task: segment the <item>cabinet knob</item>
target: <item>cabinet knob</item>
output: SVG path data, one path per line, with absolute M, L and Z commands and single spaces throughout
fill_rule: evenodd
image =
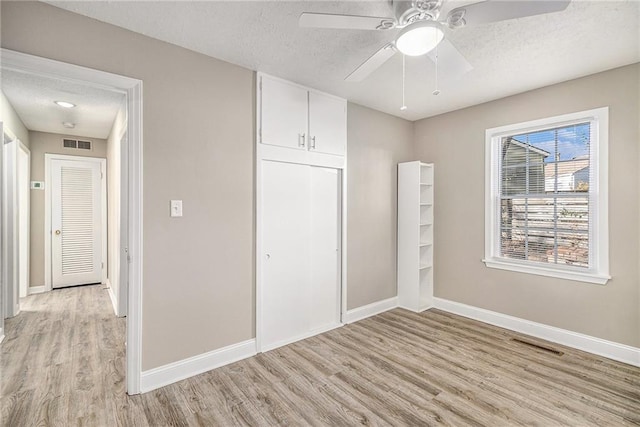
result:
M 299 136 L 299 141 L 298 143 L 300 147 L 305 147 L 305 142 L 306 134 L 304 133 L 298 134 Z
M 265 254 L 265 259 L 268 260 L 269 260 L 271 256 L 269 255 L 271 254 Z

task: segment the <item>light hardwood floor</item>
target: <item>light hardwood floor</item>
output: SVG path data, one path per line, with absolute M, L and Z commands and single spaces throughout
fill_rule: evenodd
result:
M 419 314 L 397 309 L 139 396 L 127 397 L 124 391 L 124 351 L 125 321 L 114 317 L 106 290 L 100 285 L 54 291 L 25 298 L 21 315 L 6 321 L 7 336 L 0 347 L 1 426 L 87 425 L 92 426 L 200 425 L 205 426 L 258 425 L 420 425 L 487 426 L 530 425 L 615 426 L 640 424 L 640 369 L 435 310 Z M 559 349 L 562 356 L 511 340 L 517 338 Z

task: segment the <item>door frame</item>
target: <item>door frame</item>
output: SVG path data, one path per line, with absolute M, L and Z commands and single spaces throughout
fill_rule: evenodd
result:
M 101 260 L 102 264 L 101 271 L 101 283 L 105 285 L 107 277 L 107 196 L 106 158 L 89 157 L 46 153 L 45 154 L 45 209 L 44 232 L 45 239 L 44 246 L 45 255 L 44 260 L 45 288 L 45 292 L 51 291 L 53 287 L 52 242 L 52 230 L 51 221 L 53 200 L 52 199 L 52 160 L 82 161 L 92 163 L 96 163 L 100 165 L 101 179 L 100 191 L 101 207 Z
M 27 188 L 26 210 L 26 216 L 28 225 L 26 231 L 26 236 L 22 236 L 20 232 L 20 217 L 25 215 L 20 212 L 19 202 L 21 189 L 17 187 L 20 184 L 19 175 L 16 176 L 16 181 L 18 185 L 16 185 L 18 209 L 18 240 L 18 255 L 17 257 L 18 261 L 17 265 L 18 271 L 18 276 L 20 273 L 20 254 L 22 251 L 22 243 L 24 243 L 26 247 L 26 279 L 27 287 L 25 296 L 29 296 L 30 280 L 30 223 L 31 215 L 30 192 L 31 170 L 31 154 L 30 150 L 23 142 L 18 139 L 18 144 L 16 148 L 16 157 L 17 171 L 20 171 L 20 162 L 18 157 L 18 153 L 21 149 L 26 154 L 27 158 L 27 172 L 28 180 L 26 184 Z M 20 282 L 18 279 L 17 287 L 18 298 L 20 298 L 20 290 L 19 288 Z
M 2 196 L 2 225 L 2 263 L 4 269 L 2 273 L 2 282 L 0 312 L 2 319 L 15 316 L 20 312 L 19 299 L 19 255 L 20 251 L 19 244 L 19 203 L 18 173 L 18 151 L 22 149 L 30 156 L 30 151 L 17 137 L 11 130 L 3 126 L 3 131 L 1 135 L 2 167 L 2 180 L 3 184 L 1 188 Z
M 128 208 L 126 218 L 128 225 L 128 234 L 126 242 L 127 256 L 121 256 L 120 262 L 128 262 L 128 302 L 126 336 L 126 388 L 128 394 L 140 394 L 142 338 L 142 293 L 143 271 L 143 84 L 141 80 L 18 52 L 2 48 L 0 52 L 2 59 L 1 68 L 29 74 L 55 78 L 122 93 L 126 96 L 127 109 L 128 157 L 127 171 L 125 178 L 128 191 Z
M 15 186 L 16 168 L 15 136 L 9 129 L 4 128 L 1 138 L 1 149 L 3 157 L 2 170 L 2 199 L 0 204 L 2 208 L 2 259 L 3 273 L 2 277 L 3 285 L 1 292 L 2 303 L 0 307 L 2 311 L 2 318 L 15 316 L 19 311 L 19 305 L 16 290 L 17 286 L 16 279 L 17 266 L 16 257 L 17 253 L 16 242 L 16 190 Z

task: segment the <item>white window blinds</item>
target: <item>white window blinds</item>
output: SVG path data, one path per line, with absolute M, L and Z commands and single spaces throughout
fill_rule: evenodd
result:
M 524 133 L 513 133 L 500 138 L 498 188 L 495 193 L 499 198 L 499 249 L 501 257 L 513 259 L 586 268 L 590 268 L 590 205 L 592 201 L 592 192 L 597 186 L 593 183 L 591 145 L 594 138 L 592 124 L 588 121 L 569 125 Z

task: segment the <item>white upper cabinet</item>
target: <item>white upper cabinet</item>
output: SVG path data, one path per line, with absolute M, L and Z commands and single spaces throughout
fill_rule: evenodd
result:
M 315 92 L 309 92 L 309 149 L 322 153 L 338 155 L 344 155 L 347 136 L 346 111 L 346 101 L 336 98 Z
M 335 97 L 302 87 L 298 85 L 264 75 L 259 74 L 259 95 L 260 105 L 259 141 L 263 144 L 303 150 L 308 152 L 341 156 L 345 156 L 347 135 L 346 100 Z
M 266 78 L 262 78 L 262 94 L 261 98 L 262 104 L 261 143 L 305 150 L 307 149 L 308 116 L 307 112 L 308 98 L 307 90 L 298 86 L 283 81 Z

